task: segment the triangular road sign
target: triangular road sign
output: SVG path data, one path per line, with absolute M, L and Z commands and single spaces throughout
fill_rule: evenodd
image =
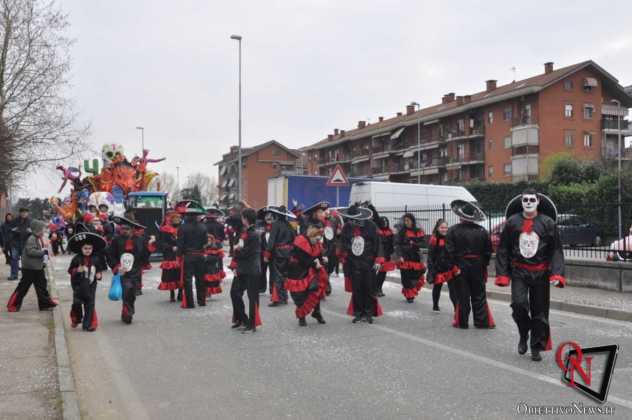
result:
M 344 171 L 341 166 L 337 164 L 332 173 L 326 184 L 327 186 L 332 187 L 343 187 L 349 185 L 349 181 Z

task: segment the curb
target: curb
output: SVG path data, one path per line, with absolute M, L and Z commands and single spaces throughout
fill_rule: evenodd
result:
M 65 420 L 81 420 L 78 399 L 75 387 L 75 382 L 67 346 L 63 316 L 60 302 L 53 310 L 54 314 L 55 335 L 54 342 L 56 355 L 58 378 L 59 387 L 62 400 L 62 418 Z M 59 300 L 53 271 L 48 266 L 46 270 L 49 280 L 51 295 L 55 298 Z
M 614 320 L 621 321 L 632 322 L 632 312 L 614 309 L 605 308 L 587 305 L 583 305 L 554 300 L 550 300 L 550 309 L 590 316 L 594 316 Z M 486 292 L 487 297 L 491 299 L 507 302 L 511 301 L 511 294 L 488 290 Z M 392 283 L 401 284 L 399 280 L 395 278 L 387 276 L 386 280 Z M 428 284 L 425 288 L 431 288 Z

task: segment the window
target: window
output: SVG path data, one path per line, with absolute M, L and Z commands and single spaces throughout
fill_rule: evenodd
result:
M 493 147 L 493 140 L 491 139 L 490 138 L 488 142 L 489 144 L 489 149 L 490 151 Z
M 503 110 L 503 119 L 506 121 L 510 121 L 512 118 L 512 108 L 510 107 L 508 107 Z
M 584 147 L 587 148 L 592 148 L 593 139 L 591 133 L 585 133 L 584 136 Z
M 584 118 L 587 119 L 592 119 L 594 111 L 594 106 L 591 104 L 585 104 L 584 107 Z
M 504 174 L 507 175 L 511 175 L 512 173 L 512 164 L 510 163 L 504 165 Z
M 463 144 L 458 144 L 457 147 L 457 155 L 458 161 L 463 161 L 464 159 L 465 145 Z
M 510 149 L 512 146 L 512 138 L 510 136 L 506 136 L 504 140 L 504 145 L 505 149 Z
M 459 119 L 457 122 L 458 130 L 459 132 L 463 132 L 465 128 L 465 124 L 463 119 Z
M 573 116 L 573 105 L 571 104 L 566 104 L 564 110 L 564 114 L 566 118 L 572 118 Z
M 524 123 L 530 123 L 531 121 L 532 113 L 532 109 L 530 104 L 526 104 L 523 109 L 523 117 Z
M 494 114 L 491 110 L 489 113 L 488 111 L 488 124 L 491 125 L 493 124 L 494 118 Z
M 494 168 L 491 164 L 488 168 L 488 174 L 490 177 L 494 175 Z
M 569 79 L 568 79 L 564 81 L 564 90 L 569 91 L 571 91 L 573 88 L 573 81 Z
M 571 131 L 566 131 L 564 137 L 564 143 L 566 147 L 573 147 L 574 141 L 574 133 Z

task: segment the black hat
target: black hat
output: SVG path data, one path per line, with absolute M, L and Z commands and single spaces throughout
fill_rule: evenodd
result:
M 81 253 L 81 249 L 85 244 L 89 244 L 93 246 L 93 252 L 102 251 L 107 246 L 105 239 L 99 235 L 94 233 L 88 232 L 84 232 L 73 235 L 69 240 L 68 243 L 68 248 L 73 252 L 77 254 Z
M 372 218 L 373 213 L 369 208 L 361 207 L 356 204 L 349 207 L 338 210 L 338 213 L 344 218 L 354 220 L 368 220 Z
M 146 227 L 134 221 L 124 217 L 120 216 L 114 216 L 112 219 L 113 222 L 118 225 L 127 226 L 133 228 L 146 229 Z
M 175 210 L 181 214 L 188 215 L 202 215 L 206 214 L 206 212 L 200 203 L 194 200 L 183 200 L 178 202 L 177 202 L 175 206 Z
M 314 212 L 320 209 L 323 210 L 327 210 L 330 206 L 329 202 L 323 201 L 319 201 L 303 211 L 303 214 L 309 216 Z
M 283 218 L 296 219 L 296 216 L 293 214 L 288 212 L 285 206 L 270 206 L 262 208 L 258 212 L 258 218 L 263 219 L 266 213 L 272 213 Z
M 538 192 L 537 194 L 539 201 L 537 211 L 548 216 L 556 222 L 558 213 L 555 205 L 551 199 L 547 196 Z M 522 201 L 522 194 L 519 194 L 510 201 L 507 206 L 505 213 L 505 218 L 508 219 L 514 214 L 523 212 Z
M 459 217 L 465 220 L 472 222 L 478 222 L 482 221 L 486 219 L 485 213 L 477 206 L 473 203 L 462 200 L 453 200 L 450 205 L 453 212 Z
M 218 217 L 222 217 L 224 216 L 224 212 L 217 207 L 216 206 L 212 206 L 207 208 L 206 209 L 206 214 L 209 215 L 214 215 Z

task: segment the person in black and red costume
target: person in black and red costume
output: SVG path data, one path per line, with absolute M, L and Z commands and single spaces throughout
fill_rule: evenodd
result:
M 564 269 L 564 256 L 556 223 L 557 213 L 554 203 L 545 195 L 536 193 L 534 189 L 529 189 L 510 201 L 506 210 L 506 223 L 501 234 L 500 244 L 496 254 L 496 285 L 503 287 L 508 286 L 511 279 L 511 298 L 512 316 L 518 327 L 520 338 L 518 346 L 518 354 L 525 354 L 527 350 L 527 342 L 530 333 L 531 358 L 535 361 L 543 360 L 540 351 L 549 351 L 552 347 L 549 319 L 550 285 L 562 288 L 565 284 Z
M 271 301 L 269 306 L 274 307 L 283 304 L 287 304 L 287 291 L 284 286 L 287 275 L 287 266 L 295 237 L 295 232 L 289 224 L 289 220 L 294 218 L 294 215 L 287 212 L 285 206 L 278 207 L 268 207 L 266 210 L 266 223 L 270 215 L 272 222 L 271 227 L 268 234 L 264 236 L 265 241 L 263 249 L 263 263 L 269 267 L 270 275 Z
M 394 252 L 394 235 L 387 217 L 380 217 L 378 225 L 378 234 L 380 239 L 384 261 L 377 275 L 377 293 L 378 297 L 382 297 L 386 295 L 383 292 L 383 285 L 388 272 L 392 272 L 396 269 L 396 265 L 394 261 L 392 261 L 392 256 Z
M 198 306 L 205 306 L 207 293 L 206 272 L 206 247 L 208 242 L 207 227 L 200 220 L 206 211 L 194 201 L 190 201 L 185 204 L 177 206 L 177 208 L 187 207 L 184 211 L 185 218 L 185 222 L 179 227 L 177 235 L 177 254 L 182 258 L 183 282 L 183 292 L 181 308 L 186 309 L 191 309 L 195 307 L 195 303 L 193 291 L 193 277 L 195 277 L 196 298 Z
M 261 271 L 261 247 L 260 238 L 255 229 L 257 215 L 255 209 L 245 208 L 242 212 L 242 232 L 233 249 L 234 256 L 231 266 L 235 272 L 230 292 L 233 308 L 233 323 L 232 328 L 242 327 L 242 332 L 256 331 L 256 327 L 262 324 L 259 312 L 259 287 Z M 249 301 L 249 314 L 246 316 L 243 294 L 246 290 Z
M 439 219 L 436 224 L 429 242 L 428 251 L 428 266 L 427 277 L 428 283 L 433 284 L 432 294 L 433 304 L 433 311 L 439 312 L 439 300 L 443 284 L 447 283 L 449 292 L 449 296 L 454 308 L 456 308 L 457 300 L 453 284 L 451 280 L 455 278 L 458 273 L 458 268 L 454 265 L 451 266 L 451 261 L 446 248 L 446 237 L 449 227 L 447 222 L 443 219 Z
M 177 233 L 182 221 L 181 215 L 175 211 L 169 211 L 166 215 L 162 226 L 160 227 L 158 241 L 158 250 L 162 253 L 163 259 L 159 267 L 162 269 L 161 281 L 158 287 L 159 290 L 170 291 L 170 301 L 175 303 L 176 299 L 175 290 L 178 290 L 178 300 L 181 300 L 182 292 L 182 260 L 177 254 Z
M 312 314 L 319 324 L 326 324 L 320 310 L 320 302 L 325 296 L 328 284 L 328 277 L 326 267 L 327 258 L 323 256 L 324 249 L 322 244 L 323 234 L 322 224 L 316 223 L 310 223 L 307 227 L 305 233 L 297 236 L 294 241 L 289 260 L 287 280 L 285 282 L 285 287 L 291 295 L 297 307 L 295 313 L 300 326 L 307 326 L 306 315 Z
M 425 234 L 423 230 L 417 226 L 415 216 L 410 213 L 406 213 L 402 218 L 403 226 L 398 232 L 395 242 L 396 253 L 400 256 L 398 264 L 401 275 L 402 293 L 408 303 L 412 303 L 425 283 L 425 275 L 426 268 L 421 256 L 421 248 L 425 246 Z
M 71 286 L 73 290 L 73 301 L 70 313 L 71 325 L 74 329 L 81 323 L 84 331 L 95 331 L 98 326 L 98 318 L 95 307 L 95 299 L 97 284 L 102 278 L 102 272 L 108 269 L 103 253 L 107 245 L 105 240 L 102 236 L 85 231 L 70 238 L 68 244 L 68 249 L 75 254 L 70 263 L 68 271 L 71 277 Z
M 346 209 L 340 210 L 341 216 L 347 220 L 342 230 L 342 244 L 345 254 L 345 273 L 351 279 L 352 297 L 347 312 L 354 317 L 352 322 L 356 323 L 364 318 L 369 323 L 373 323 L 373 318 L 382 315 L 382 311 L 376 296 L 376 274 L 379 270 L 384 260 L 381 254 L 379 237 L 377 232 L 378 228 L 372 220 L 372 212 L 368 209 L 355 204 Z
M 492 251 L 490 235 L 482 226 L 476 223 L 485 220 L 485 215 L 482 210 L 473 204 L 462 200 L 454 200 L 451 204 L 452 211 L 459 217 L 460 223 L 450 227 L 446 236 L 446 246 L 450 261 L 450 270 L 458 275 L 452 282 L 458 300 L 455 311 L 453 326 L 457 328 L 468 329 L 470 311 L 473 312 L 474 326 L 478 328 L 495 328 L 494 320 L 486 298 L 487 267 L 491 258 Z
M 225 276 L 223 264 L 224 253 L 223 248 L 223 243 L 225 239 L 225 234 L 224 225 L 219 222 L 219 218 L 223 217 L 224 213 L 217 207 L 211 207 L 206 209 L 206 216 L 207 242 L 205 257 L 206 263 L 206 273 L 205 277 L 207 288 L 207 298 L 213 295 L 222 293 L 221 283 Z
M 143 237 L 139 237 L 134 234 L 134 229 L 144 229 L 145 227 L 131 220 L 124 217 L 114 217 L 113 222 L 119 226 L 120 233 L 114 237 L 108 248 L 107 252 L 108 264 L 111 268 L 113 273 L 121 275 L 121 284 L 123 291 L 121 319 L 125 324 L 131 324 L 135 313 L 135 304 L 137 287 L 140 283 L 140 279 L 144 263 L 148 260 L 150 254 L 156 250 L 155 239 L 153 236 L 146 242 Z M 129 269 L 121 262 L 134 260 Z

